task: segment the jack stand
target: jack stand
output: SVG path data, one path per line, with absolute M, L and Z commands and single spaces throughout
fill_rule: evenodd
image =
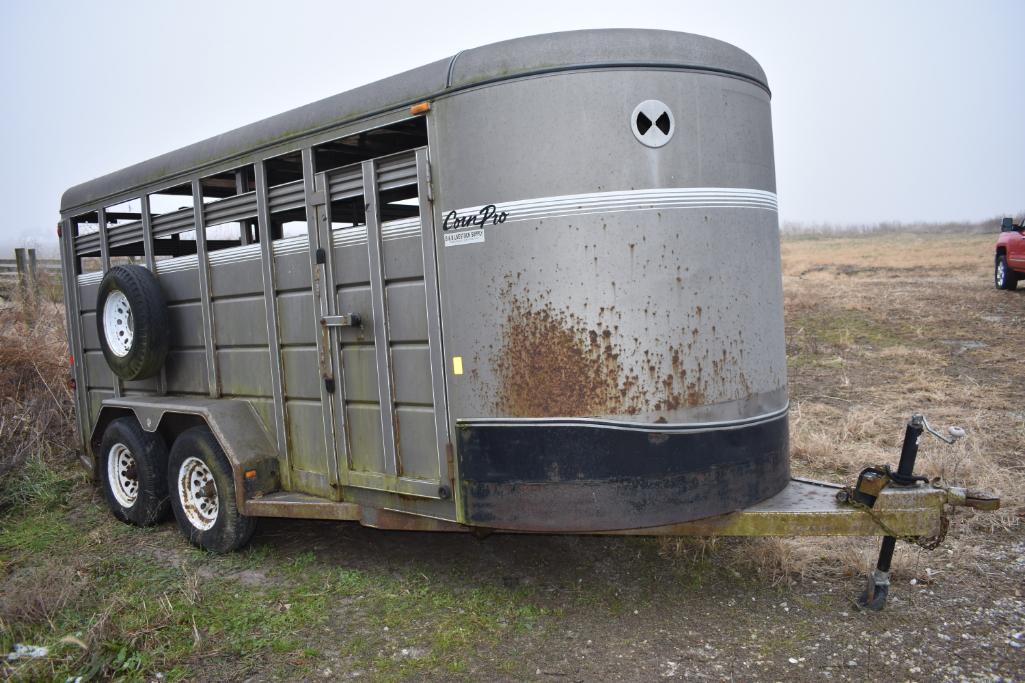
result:
M 885 605 L 890 583 L 890 570 L 896 539 L 890 535 L 883 538 L 875 571 L 869 575 L 867 588 L 855 601 L 860 608 L 874 611 L 881 611 Z M 919 439 L 925 428 L 924 416 L 914 414 L 907 425 L 897 472 L 898 476 L 911 479 L 919 446 Z

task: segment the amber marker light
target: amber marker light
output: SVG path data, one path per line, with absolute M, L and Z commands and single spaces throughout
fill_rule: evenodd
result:
M 410 114 L 415 115 L 424 114 L 430 110 L 430 101 L 424 101 L 419 103 L 415 104 L 410 107 Z

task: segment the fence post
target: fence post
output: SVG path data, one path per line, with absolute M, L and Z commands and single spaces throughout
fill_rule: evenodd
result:
M 27 250 L 28 256 L 28 266 L 29 282 L 32 289 L 35 292 L 38 288 L 38 283 L 37 262 L 36 251 L 33 247 Z
M 19 293 L 26 316 L 31 320 L 34 316 L 34 310 L 38 293 L 37 264 L 35 249 L 15 248 L 15 256 Z
M 26 248 L 15 248 L 15 257 L 19 290 L 23 296 L 27 292 L 27 271 L 28 269 Z

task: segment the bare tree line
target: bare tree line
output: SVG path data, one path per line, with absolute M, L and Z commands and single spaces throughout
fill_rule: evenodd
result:
M 820 222 L 800 222 L 788 221 L 781 224 L 781 233 L 786 236 L 819 236 L 898 233 L 996 233 L 1000 231 L 1000 225 L 1003 215 L 999 215 L 978 221 L 912 222 L 887 221 L 875 223 L 856 224 Z M 1025 212 L 1014 213 L 1015 223 L 1019 224 L 1025 214 Z

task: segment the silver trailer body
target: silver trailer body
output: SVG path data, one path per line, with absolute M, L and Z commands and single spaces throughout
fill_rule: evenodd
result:
M 521 531 L 611 531 L 663 526 L 739 510 L 779 493 L 789 481 L 785 344 L 769 91 L 764 74 L 752 57 L 725 43 L 691 34 L 613 29 L 535 36 L 482 47 L 243 128 L 70 189 L 62 199 L 63 258 L 82 441 L 92 467 L 103 427 L 128 412 L 167 439 L 196 422 L 208 423 L 236 470 L 239 502 L 247 514 L 349 518 L 381 526 L 440 528 L 452 524 Z M 168 303 L 170 348 L 162 373 L 139 382 L 120 382 L 105 362 L 96 327 L 97 286 L 112 261 L 133 257 L 155 272 Z M 151 207 L 153 195 L 190 193 L 193 206 L 160 212 Z M 243 226 L 237 243 L 213 240 L 206 229 L 230 223 Z M 81 272 L 90 258 L 99 263 L 96 272 Z M 138 212 L 114 210 L 136 200 Z

